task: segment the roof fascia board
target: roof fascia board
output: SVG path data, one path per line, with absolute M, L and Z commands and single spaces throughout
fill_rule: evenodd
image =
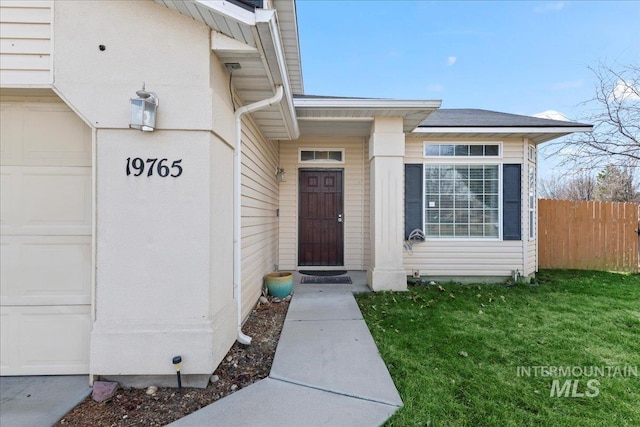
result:
M 593 130 L 593 126 L 587 126 L 581 127 L 577 126 L 575 127 L 419 127 L 414 130 L 413 133 L 533 133 L 560 133 L 564 134 L 578 132 L 588 132 Z
M 276 11 L 272 9 L 257 9 L 255 12 L 257 32 L 265 53 L 267 65 L 271 73 L 274 84 L 282 84 L 285 93 L 280 105 L 284 102 L 286 103 L 286 108 L 283 112 L 290 139 L 297 139 L 300 133 L 295 110 L 284 52 L 280 35 L 276 21 Z
M 294 106 L 304 108 L 351 109 L 436 109 L 440 107 L 442 101 L 432 100 L 402 100 L 368 99 L 347 99 L 325 98 L 294 98 Z
M 327 122 L 370 122 L 374 121 L 374 117 L 306 117 L 298 117 L 298 121 L 306 121 Z
M 210 0 L 196 0 L 197 3 L 211 10 L 215 13 L 222 15 L 241 24 L 252 26 L 256 25 L 256 16 L 254 12 L 247 10 L 228 1 Z

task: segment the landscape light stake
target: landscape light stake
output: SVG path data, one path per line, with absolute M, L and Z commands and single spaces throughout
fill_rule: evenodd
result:
M 172 360 L 172 362 L 176 370 L 177 376 L 178 387 L 180 396 L 182 396 L 182 395 L 181 372 L 182 360 L 181 356 L 175 356 Z

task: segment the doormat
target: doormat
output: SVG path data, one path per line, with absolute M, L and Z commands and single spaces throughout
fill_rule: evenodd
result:
M 345 274 L 348 272 L 345 270 L 336 271 L 326 270 L 301 270 L 300 273 L 305 275 L 314 276 L 340 276 Z
M 351 278 L 349 276 L 343 277 L 306 276 L 301 278 L 301 283 L 304 284 L 352 284 Z

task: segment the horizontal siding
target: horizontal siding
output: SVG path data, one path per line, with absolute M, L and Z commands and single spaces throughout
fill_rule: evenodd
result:
M 52 1 L 1 1 L 0 6 L 0 81 L 3 86 L 18 86 L 48 84 L 52 84 L 52 45 L 51 41 L 52 27 Z
M 38 55 L 5 55 L 4 53 L 0 55 L 0 59 L 3 69 L 41 71 L 48 71 L 50 68 L 50 59 L 48 56 Z
M 48 39 L 43 40 L 39 39 L 4 39 L 0 39 L 0 51 L 4 54 L 11 54 L 13 55 L 22 54 L 49 55 L 51 47 L 50 42 Z
M 278 144 L 264 138 L 252 117 L 244 116 L 242 126 L 243 155 L 242 160 L 242 239 L 241 243 L 242 265 L 242 282 L 243 318 L 247 317 L 261 294 L 265 274 L 272 272 L 277 261 L 278 255 L 278 219 L 275 214 L 278 207 L 278 187 L 275 177 L 275 172 L 278 162 Z
M 14 3 L 14 6 L 9 6 L 3 0 L 2 17 L 2 22 L 7 23 L 22 23 L 26 22 L 31 23 L 36 23 L 49 24 L 51 16 L 50 11 L 50 5 L 45 3 L 40 5 L 34 5 L 32 1 L 17 3 L 19 2 Z
M 346 269 L 360 270 L 364 269 L 365 259 L 365 245 L 368 232 L 365 226 L 365 206 L 368 206 L 365 195 L 369 190 L 365 186 L 368 179 L 365 175 L 365 155 L 366 145 L 362 138 L 346 138 L 340 139 L 318 138 L 312 139 L 308 138 L 290 142 L 286 141 L 280 141 L 280 164 L 287 173 L 287 181 L 280 184 L 280 232 L 279 237 L 280 256 L 279 263 L 281 268 L 288 269 L 297 269 L 297 253 L 298 243 L 297 239 L 298 187 L 298 176 L 297 172 L 299 168 L 321 168 L 325 167 L 344 168 L 344 265 Z M 298 163 L 298 148 L 321 149 L 331 148 L 336 149 L 345 148 L 345 163 L 332 165 L 311 163 L 307 164 Z
M 495 241 L 489 242 L 467 241 L 440 241 L 430 240 L 425 242 L 414 244 L 412 252 L 405 251 L 404 258 L 404 267 L 409 275 L 413 270 L 418 269 L 422 275 L 433 276 L 510 276 L 512 271 L 518 269 L 522 271 L 523 258 L 522 243 L 518 241 Z

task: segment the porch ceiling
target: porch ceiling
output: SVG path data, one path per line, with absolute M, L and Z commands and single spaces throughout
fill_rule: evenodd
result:
M 285 95 L 280 103 L 271 107 L 252 113 L 252 115 L 267 138 L 282 140 L 294 139 L 300 136 L 292 99 L 292 90 L 302 90 L 302 81 L 295 15 L 295 5 L 285 0 L 275 2 L 278 12 L 282 9 L 282 16 L 276 17 L 276 10 L 256 9 L 235 1 L 220 1 L 198 0 L 185 2 L 180 0 L 151 0 L 155 3 L 176 11 L 208 26 L 212 29 L 212 49 L 222 63 L 240 63 L 240 69 L 233 70 L 233 83 L 237 93 L 244 103 L 248 104 L 273 96 L 276 85 L 284 85 Z M 289 68 L 294 71 L 291 79 Z

